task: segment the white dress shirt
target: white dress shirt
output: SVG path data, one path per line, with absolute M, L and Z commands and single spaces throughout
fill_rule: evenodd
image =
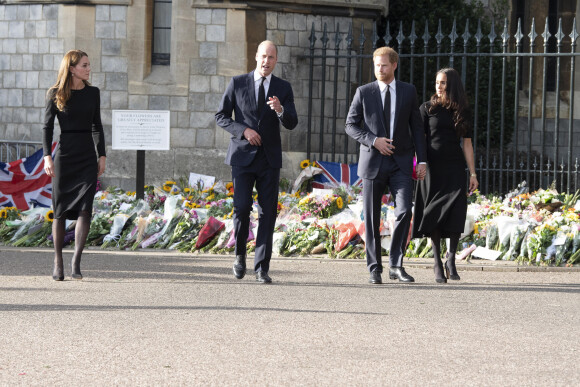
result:
M 381 105 L 384 106 L 384 102 L 386 97 L 387 85 L 390 89 L 390 97 L 391 101 L 390 112 L 390 126 L 389 124 L 390 129 L 389 138 L 393 139 L 394 128 L 394 124 L 396 101 L 396 82 L 394 78 L 388 85 L 384 82 L 377 80 L 380 89 L 381 97 Z
M 261 82 L 262 76 L 256 71 L 254 71 L 254 86 L 255 90 L 256 102 L 258 102 L 259 93 L 259 89 Z M 273 74 L 269 74 L 264 81 L 264 85 L 265 97 L 267 96 L 272 75 Z M 267 103 L 267 98 L 266 101 Z

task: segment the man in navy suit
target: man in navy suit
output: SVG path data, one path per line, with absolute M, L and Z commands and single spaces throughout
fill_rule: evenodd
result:
M 367 267 L 371 273 L 369 283 L 382 284 L 381 274 L 383 270 L 381 254 L 380 231 L 381 199 L 387 185 L 395 201 L 395 223 L 391 235 L 389 267 L 389 277 L 404 282 L 414 282 L 414 278 L 407 274 L 403 266 L 403 262 L 412 214 L 412 199 L 413 183 L 412 179 L 413 155 L 417 156 L 417 178 L 423 179 L 426 172 L 426 144 L 422 121 L 419 112 L 415 86 L 394 79 L 394 75 L 398 61 L 398 53 L 390 47 L 381 47 L 373 53 L 374 70 L 377 81 L 365 85 L 358 88 L 352 101 L 346 121 L 346 133 L 360 143 L 360 153 L 357 174 L 363 178 L 363 209 L 365 225 Z
M 215 117 L 218 125 L 231 134 L 230 142 L 225 163 L 231 166 L 234 189 L 234 212 L 233 216 L 236 258 L 233 267 L 234 276 L 239 279 L 244 278 L 246 271 L 246 248 L 253 202 L 252 192 L 255 184 L 258 195 L 259 222 L 256 243 L 254 266 L 257 281 L 261 283 L 271 283 L 271 279 L 268 275 L 272 251 L 273 235 L 277 213 L 280 170 L 282 166 L 282 155 L 280 131 L 280 124 L 288 129 L 294 129 L 298 122 L 292 88 L 289 82 L 272 75 L 277 61 L 277 49 L 272 41 L 264 41 L 258 47 L 256 58 L 257 65 L 255 70 L 249 73 L 233 77 L 226 89 Z

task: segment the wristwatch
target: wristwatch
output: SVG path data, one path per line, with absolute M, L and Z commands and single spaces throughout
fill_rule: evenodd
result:
M 476 173 L 470 173 L 470 177 L 477 177 Z
M 280 113 L 276 112 L 276 113 L 279 118 L 282 117 L 282 116 L 284 112 L 284 108 L 282 105 L 281 108 L 282 109 Z

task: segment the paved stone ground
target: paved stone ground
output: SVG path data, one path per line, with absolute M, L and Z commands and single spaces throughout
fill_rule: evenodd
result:
M 275 259 L 272 264 L 273 285 L 258 285 L 251 274 L 238 281 L 231 274 L 232 257 L 183 254 L 164 251 L 117 252 L 88 250 L 83 259 L 84 281 L 53 282 L 51 278 L 51 250 L 0 248 L 0 385 L 406 385 L 576 385 L 580 379 L 578 322 L 580 318 L 580 273 L 578 269 L 518 271 L 512 263 L 475 262 L 459 265 L 462 281 L 436 285 L 428 260 L 409 260 L 406 266 L 418 282 L 409 285 L 391 281 L 379 286 L 368 284 L 364 261 L 339 261 L 319 258 Z

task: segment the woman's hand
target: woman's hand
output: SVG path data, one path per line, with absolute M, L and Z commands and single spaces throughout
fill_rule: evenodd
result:
M 100 156 L 98 162 L 98 177 L 99 177 L 105 172 L 106 164 L 106 157 L 104 156 Z
M 478 187 L 479 183 L 478 182 L 477 177 L 472 175 L 471 177 L 470 175 L 469 188 L 469 192 L 471 193 L 475 191 Z
M 44 170 L 47 175 L 52 178 L 53 177 L 55 176 L 54 171 L 54 164 L 52 158 L 52 156 L 48 155 L 46 156 L 44 156 Z

